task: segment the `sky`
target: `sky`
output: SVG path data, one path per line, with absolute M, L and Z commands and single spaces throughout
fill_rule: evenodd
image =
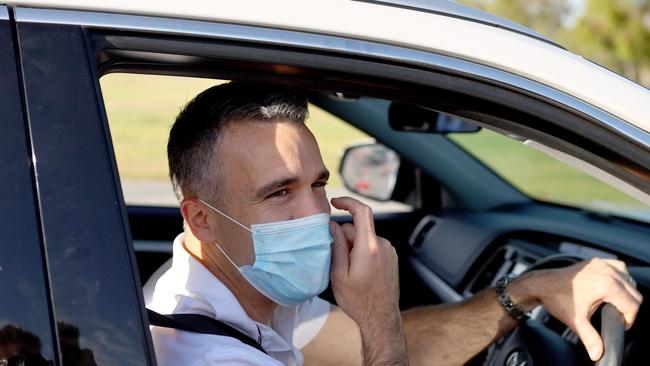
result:
M 571 7 L 573 12 L 571 17 L 567 20 L 567 26 L 571 26 L 575 25 L 576 20 L 584 13 L 586 4 L 586 0 L 570 0 Z

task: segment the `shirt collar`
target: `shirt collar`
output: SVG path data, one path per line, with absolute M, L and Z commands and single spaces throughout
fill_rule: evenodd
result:
M 175 295 L 177 303 L 174 313 L 192 313 L 205 315 L 215 318 L 236 328 L 257 341 L 259 337 L 258 326 L 262 336 L 262 346 L 268 352 L 279 352 L 290 351 L 293 347 L 272 328 L 264 324 L 256 322 L 249 317 L 230 290 L 215 276 L 198 261 L 187 252 L 183 245 L 184 234 L 179 234 L 174 241 L 172 266 L 169 270 L 173 273 L 171 277 L 177 279 Z

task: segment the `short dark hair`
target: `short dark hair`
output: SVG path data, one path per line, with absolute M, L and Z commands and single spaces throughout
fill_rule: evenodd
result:
M 214 86 L 200 93 L 184 107 L 178 115 L 171 129 L 167 147 L 170 178 L 178 199 L 203 196 L 207 199 L 219 200 L 218 179 L 218 172 L 211 168 L 215 163 L 215 152 L 221 129 L 228 124 L 247 121 L 261 121 L 282 122 L 287 121 L 304 124 L 308 111 L 308 105 L 306 97 L 296 90 L 265 84 L 249 82 L 230 82 Z

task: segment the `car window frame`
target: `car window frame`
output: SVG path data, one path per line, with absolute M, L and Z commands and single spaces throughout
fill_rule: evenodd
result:
M 41 344 L 41 355 L 46 359 L 58 362 L 60 353 L 57 344 L 57 334 L 50 299 L 51 294 L 47 271 L 47 262 L 44 256 L 44 244 L 41 232 L 38 198 L 34 178 L 33 162 L 29 140 L 29 129 L 25 116 L 24 103 L 17 55 L 14 25 L 7 7 L 0 5 L 0 61 L 3 66 L 0 70 L 0 113 L 3 117 L 0 127 L 0 156 L 4 160 L 0 165 L 0 175 L 2 182 L 0 189 L 0 200 L 3 204 L 3 209 L 0 213 L 0 228 L 4 237 L 4 242 L 0 248 L 0 288 L 5 298 L 0 306 L 0 318 L 10 323 L 0 325 L 0 329 L 10 324 L 38 337 Z
M 241 25 L 222 22 L 211 22 L 136 15 L 82 11 L 18 7 L 16 11 L 19 21 L 41 23 L 81 25 L 90 29 L 104 29 L 146 32 L 152 34 L 163 34 L 256 43 L 263 45 L 285 46 L 362 57 L 390 62 L 410 64 L 415 68 L 424 68 L 463 76 L 488 83 L 501 86 L 505 89 L 516 90 L 569 110 L 593 123 L 623 135 L 631 141 L 647 147 L 650 143 L 647 133 L 639 128 L 588 103 L 550 86 L 512 73 L 473 61 L 403 46 L 398 46 L 326 34 L 317 34 L 256 26 Z
M 564 118 L 544 118 L 551 128 L 560 129 L 566 134 L 583 133 L 590 141 L 602 141 L 604 146 L 610 147 L 609 154 L 621 153 L 634 164 L 626 167 L 616 159 L 610 159 L 613 164 L 601 160 L 599 164 L 625 180 L 632 180 L 634 186 L 650 195 L 645 172 L 650 171 L 650 164 L 645 157 L 650 149 L 650 138 L 646 132 L 594 106 L 551 87 L 529 79 L 478 63 L 415 49 L 328 35 L 223 23 L 92 12 L 30 8 L 18 8 L 17 13 L 22 21 L 59 24 L 81 24 L 89 29 L 151 32 L 155 33 L 217 40 L 242 41 L 262 45 L 271 45 L 332 53 L 343 54 L 349 59 L 360 57 L 394 63 L 406 63 L 411 75 L 416 68 L 447 73 L 466 80 L 468 85 L 454 82 L 454 87 L 462 89 L 463 93 L 478 94 L 494 103 L 503 99 L 504 94 L 510 94 L 511 102 L 520 103 L 517 108 L 530 111 L 536 107 L 543 106 L 547 111 L 536 110 L 535 112 L 548 114 L 551 106 L 562 114 Z M 592 163 L 594 156 L 589 149 L 571 149 L 561 145 L 553 134 L 538 134 L 538 141 L 577 156 Z M 112 37 L 113 48 L 133 51 L 135 45 L 127 43 L 117 44 L 119 37 Z M 255 58 L 254 53 L 248 52 L 243 59 Z M 527 128 L 524 133 L 534 133 L 537 128 Z M 519 127 L 517 123 L 506 127 L 513 130 Z M 119 65 L 103 65 L 115 70 Z M 174 55 L 166 55 L 168 61 L 173 61 Z M 404 80 L 406 75 L 399 75 L 394 78 Z M 301 64 L 307 64 L 310 60 L 302 59 Z M 586 123 L 596 128 L 583 128 Z M 365 70 L 353 70 L 355 74 Z M 411 82 L 423 82 L 412 78 Z M 637 164 L 643 167 L 640 173 Z M 487 124 L 498 124 L 497 120 Z M 183 73 L 182 69 L 174 72 Z M 321 58 L 320 62 L 328 63 Z

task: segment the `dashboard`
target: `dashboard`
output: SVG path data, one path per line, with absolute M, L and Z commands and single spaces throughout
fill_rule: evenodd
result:
M 408 259 L 411 266 L 423 282 L 444 302 L 455 302 L 467 298 L 484 289 L 494 286 L 497 280 L 506 273 L 520 274 L 542 259 L 563 254 L 583 259 L 596 257 L 621 259 L 626 262 L 642 293 L 647 299 L 650 292 L 650 228 L 640 223 L 625 219 L 551 205 L 535 204 L 503 208 L 485 212 L 448 212 L 424 216 L 416 226 L 407 242 L 412 250 Z M 650 319 L 647 320 L 648 306 L 643 304 L 634 327 L 626 333 L 625 365 L 647 364 L 650 354 L 650 350 L 640 345 L 650 329 Z M 533 311 L 531 318 L 541 323 L 574 345 L 581 346 L 578 337 L 569 329 L 540 307 Z M 595 325 L 599 321 L 594 316 Z

